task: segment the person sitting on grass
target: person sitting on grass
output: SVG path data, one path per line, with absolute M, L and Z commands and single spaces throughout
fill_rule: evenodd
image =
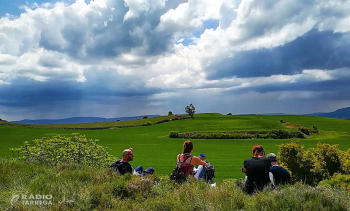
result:
M 204 153 L 200 153 L 199 158 L 200 160 L 205 161 L 206 161 L 206 155 Z
M 205 167 L 204 167 L 201 165 L 196 165 L 198 166 L 193 168 L 194 170 L 193 169 L 194 173 L 194 177 L 197 179 L 203 178 L 202 177 L 205 171 Z M 204 153 L 200 153 L 199 157 L 198 158 L 203 161 L 207 163 L 206 161 L 206 157 Z
M 207 165 L 205 167 L 201 166 L 197 166 L 199 167 L 197 168 L 194 176 L 196 179 L 202 179 L 206 182 L 210 184 L 214 184 L 215 172 L 214 165 L 213 167 L 212 163 L 206 160 L 206 156 L 204 153 L 200 153 L 199 158 L 201 160 L 205 162 L 206 162 Z M 216 185 L 217 184 L 213 185 L 216 186 Z
M 187 175 L 193 176 L 194 174 L 194 165 L 200 165 L 205 166 L 208 164 L 204 161 L 195 156 L 192 156 L 191 154 L 193 150 L 193 143 L 189 140 L 188 140 L 184 142 L 183 149 L 183 153 L 177 155 L 177 166 L 181 166 L 181 169 L 184 174 Z
M 126 174 L 127 173 L 133 173 L 133 169 L 129 163 L 129 161 L 132 161 L 133 159 L 134 154 L 133 153 L 133 148 L 128 148 L 130 149 L 125 149 L 123 152 L 123 158 L 121 159 L 119 159 L 110 166 L 113 169 L 118 172 L 122 175 Z
M 270 159 L 264 157 L 265 154 L 264 149 L 261 145 L 254 145 L 252 149 L 252 151 L 253 157 L 244 161 L 244 167 L 242 168 L 242 172 L 246 173 L 246 180 L 244 184 L 244 191 L 248 194 L 252 194 L 256 191 L 260 191 L 261 190 L 267 185 L 270 183 L 270 177 L 269 173 L 270 171 L 271 163 Z
M 274 183 L 276 186 L 281 184 L 282 185 L 291 184 L 290 175 L 290 173 L 284 168 L 278 165 L 277 161 L 277 157 L 276 154 L 272 153 L 269 153 L 266 157 L 270 159 L 271 163 L 270 171 L 273 175 L 274 181 Z

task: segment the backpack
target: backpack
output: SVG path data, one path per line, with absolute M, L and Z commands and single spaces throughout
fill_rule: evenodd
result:
M 182 167 L 183 165 L 189 157 L 191 157 L 191 159 L 190 164 L 192 160 L 192 156 L 188 156 L 188 157 L 183 160 L 179 166 L 179 156 L 178 159 L 177 166 L 175 167 L 170 176 L 170 180 L 175 182 L 179 184 L 180 184 L 186 181 L 189 175 L 189 173 L 188 172 L 184 172 Z
M 207 166 L 205 166 L 205 171 L 202 178 L 206 181 L 205 182 L 209 183 L 213 183 L 213 181 L 215 177 L 215 171 L 214 166 L 210 163 L 212 162 L 206 162 L 207 164 Z

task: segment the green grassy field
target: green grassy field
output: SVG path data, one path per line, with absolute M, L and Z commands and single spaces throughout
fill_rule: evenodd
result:
M 85 135 L 89 138 L 99 139 L 101 145 L 111 148 L 111 154 L 120 157 L 123 149 L 133 147 L 135 156 L 131 164 L 134 167 L 141 165 L 145 168 L 151 166 L 155 168 L 157 174 L 164 175 L 169 175 L 175 165 L 177 154 L 181 153 L 184 139 L 170 139 L 168 136 L 170 131 L 186 132 L 217 131 L 256 130 L 287 129 L 279 123 L 279 119 L 295 124 L 299 124 L 308 127 L 315 125 L 322 131 L 336 131 L 334 132 L 326 132 L 321 135 L 310 136 L 300 141 L 306 148 L 315 147 L 318 142 L 333 144 L 339 144 L 339 149 L 344 150 L 350 148 L 350 120 L 346 120 L 303 116 L 288 116 L 284 115 L 268 116 L 256 115 L 232 116 L 217 114 L 197 114 L 195 119 L 190 119 L 174 121 L 148 126 L 115 129 L 95 130 L 75 130 L 31 128 L 0 125 L 0 157 L 11 157 L 12 153 L 9 149 L 21 146 L 24 141 L 28 141 L 45 136 L 50 136 L 59 134 L 67 136 L 74 132 L 78 132 Z M 216 178 L 218 181 L 229 178 L 243 178 L 244 175 L 240 171 L 243 161 L 251 156 L 251 149 L 253 145 L 258 144 L 263 145 L 267 153 L 272 152 L 278 153 L 276 145 L 288 142 L 289 140 L 266 139 L 220 140 L 198 139 L 193 141 L 194 146 L 193 154 L 197 156 L 202 152 L 207 155 L 207 160 L 211 161 L 216 169 Z M 147 121 L 153 121 L 151 118 Z

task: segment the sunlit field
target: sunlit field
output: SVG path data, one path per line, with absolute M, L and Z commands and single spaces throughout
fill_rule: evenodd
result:
M 134 167 L 141 165 L 146 168 L 151 166 L 155 168 L 157 174 L 162 175 L 169 175 L 175 165 L 176 159 L 176 155 L 182 152 L 182 144 L 186 139 L 173 138 L 169 138 L 170 131 L 187 132 L 222 131 L 238 131 L 283 129 L 289 130 L 281 124 L 280 120 L 309 127 L 316 125 L 320 131 L 324 131 L 319 135 L 312 135 L 299 141 L 307 148 L 316 147 L 317 142 L 333 144 L 339 144 L 339 149 L 344 150 L 350 148 L 350 120 L 334 119 L 317 117 L 282 115 L 267 116 L 257 115 L 246 115 L 242 116 L 213 114 L 197 114 L 195 119 L 189 119 L 167 122 L 153 125 L 114 129 L 92 130 L 60 129 L 44 128 L 34 128 L 0 125 L 0 157 L 13 157 L 10 148 L 15 148 L 23 145 L 23 141 L 29 141 L 34 139 L 56 135 L 68 136 L 75 132 L 86 135 L 87 138 L 98 139 L 100 140 L 99 144 L 111 148 L 110 153 L 117 157 L 121 157 L 121 152 L 126 148 L 133 147 L 135 156 L 131 164 Z M 240 171 L 243 161 L 251 156 L 251 149 L 254 144 L 262 144 L 267 154 L 271 152 L 277 153 L 277 145 L 291 141 L 286 139 L 193 139 L 194 146 L 193 155 L 197 156 L 202 152 L 206 154 L 207 160 L 212 162 L 215 167 L 216 180 L 221 181 L 222 179 L 237 178 L 243 178 L 244 175 Z M 146 121 L 153 122 L 152 118 Z

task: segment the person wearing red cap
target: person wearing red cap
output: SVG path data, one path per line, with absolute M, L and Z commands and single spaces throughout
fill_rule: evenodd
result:
M 118 172 L 122 175 L 126 174 L 127 173 L 133 173 L 133 169 L 129 163 L 129 161 L 132 161 L 133 159 L 134 154 L 133 153 L 133 148 L 128 148 L 130 149 L 125 149 L 123 152 L 123 158 L 121 159 L 119 159 L 110 166 L 113 169 Z

